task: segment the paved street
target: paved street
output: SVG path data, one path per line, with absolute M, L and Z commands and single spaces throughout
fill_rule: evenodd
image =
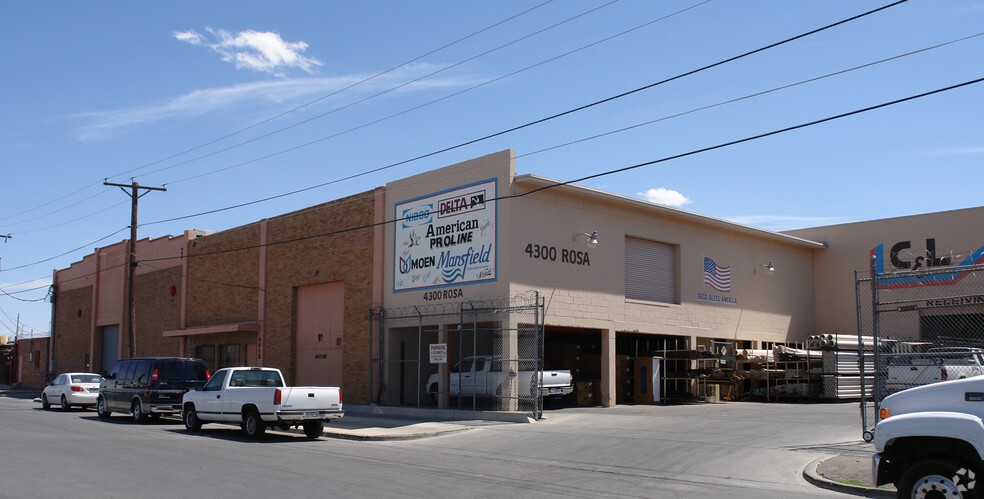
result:
M 264 442 L 247 441 L 236 426 L 206 425 L 202 434 L 189 434 L 175 418 L 137 426 L 123 416 L 101 421 L 93 411 L 43 411 L 31 400 L 0 397 L 0 457 L 0 497 L 168 497 L 178 493 L 204 497 L 326 497 L 404 497 L 408 496 L 457 497 L 519 496 L 546 497 L 835 497 L 844 495 L 813 487 L 800 476 L 805 466 L 816 458 L 853 453 L 870 456 L 870 446 L 860 442 L 857 403 L 792 405 L 743 403 L 654 407 L 582 408 L 548 411 L 544 420 L 533 424 L 471 424 L 471 429 L 420 440 L 365 442 L 325 438 L 310 442 L 300 435 L 272 432 Z

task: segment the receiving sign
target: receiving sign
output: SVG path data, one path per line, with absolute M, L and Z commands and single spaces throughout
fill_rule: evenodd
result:
M 437 344 L 430 344 L 430 363 L 434 364 L 447 363 L 447 343 L 441 343 Z
M 497 277 L 497 212 L 495 199 L 497 195 L 497 179 L 490 179 L 409 200 L 395 204 L 394 271 L 393 292 L 400 292 L 495 281 Z

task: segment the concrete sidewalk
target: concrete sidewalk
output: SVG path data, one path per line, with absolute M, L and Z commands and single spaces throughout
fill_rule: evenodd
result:
M 870 456 L 848 455 L 840 455 L 829 458 L 816 460 L 807 465 L 803 472 L 804 479 L 819 487 L 855 495 L 866 497 L 891 499 L 896 497 L 896 489 L 892 488 L 875 488 L 872 484 L 872 465 Z
M 533 422 L 525 413 L 424 409 L 346 404 L 344 417 L 327 424 L 324 433 L 325 437 L 365 441 L 408 440 L 433 437 L 469 430 L 477 427 L 501 424 L 520 424 Z

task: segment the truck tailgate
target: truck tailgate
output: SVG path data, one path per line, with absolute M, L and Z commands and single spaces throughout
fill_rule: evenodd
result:
M 285 411 L 333 410 L 341 410 L 342 406 L 339 388 L 331 387 L 287 387 L 282 389 L 281 404 L 281 409 Z

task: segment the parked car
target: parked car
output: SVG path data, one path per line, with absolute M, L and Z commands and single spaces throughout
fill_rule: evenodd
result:
M 60 404 L 61 410 L 66 411 L 73 405 L 84 408 L 96 405 L 100 384 L 102 378 L 99 374 L 91 373 L 77 373 L 64 373 L 56 377 L 43 391 L 41 397 L 42 409 L 48 409 L 54 403 Z
M 968 378 L 984 374 L 984 350 L 978 348 L 960 347 L 933 348 L 924 353 L 913 353 L 894 356 L 889 358 L 888 366 L 885 370 L 886 378 L 886 389 L 889 394 L 910 388 L 950 380 Z
M 477 356 L 465 358 L 450 369 L 449 382 L 449 391 L 452 396 L 466 396 L 487 397 L 500 396 L 504 377 L 517 377 L 520 387 L 532 387 L 539 386 L 540 394 L 544 397 L 562 397 L 572 393 L 574 389 L 572 376 L 570 370 L 554 370 L 540 371 L 535 378 L 533 371 L 523 371 L 503 373 L 503 361 L 491 356 Z M 426 392 L 434 397 L 438 394 L 439 377 L 436 372 L 429 377 L 426 386 Z
M 341 389 L 336 387 L 286 387 L 281 372 L 274 368 L 247 367 L 219 369 L 200 391 L 190 391 L 183 395 L 183 421 L 189 431 L 198 431 L 205 422 L 238 423 L 249 438 L 258 439 L 262 437 L 267 426 L 277 426 L 284 430 L 301 425 L 307 438 L 316 438 L 322 435 L 324 423 L 343 416 Z
M 108 418 L 113 412 L 130 413 L 135 422 L 144 422 L 150 417 L 154 417 L 181 412 L 182 397 L 186 391 L 203 387 L 209 377 L 209 373 L 203 360 L 191 358 L 164 357 L 126 359 L 118 360 L 101 383 L 96 407 L 99 417 Z

